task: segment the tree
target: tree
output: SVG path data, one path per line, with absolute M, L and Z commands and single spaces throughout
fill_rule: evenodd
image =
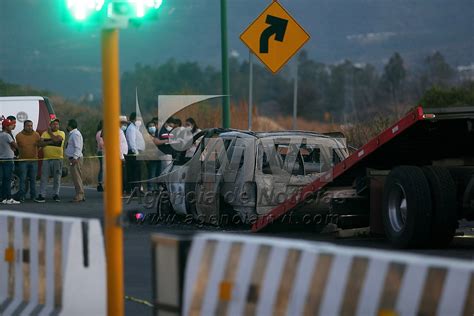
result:
M 298 56 L 298 110 L 301 116 L 310 119 L 317 119 L 322 120 L 324 117 L 324 113 L 330 111 L 327 107 L 327 93 L 330 80 L 326 65 L 317 62 L 308 58 L 307 53 L 304 49 Z M 293 90 L 290 84 L 290 94 L 286 93 L 289 98 L 285 101 L 292 105 L 293 101 Z
M 388 97 L 391 104 L 395 104 L 400 103 L 403 99 L 403 95 L 405 84 L 405 80 L 407 76 L 407 72 L 405 68 L 403 60 L 399 53 L 395 52 L 392 56 L 387 64 L 385 65 L 383 74 L 381 79 L 380 86 L 380 92 L 383 99 Z
M 421 79 L 422 89 L 425 90 L 428 88 L 435 86 L 445 87 L 450 85 L 455 77 L 455 72 L 453 68 L 446 62 L 444 56 L 440 52 L 436 51 L 433 55 L 426 57 L 424 61 L 423 73 Z

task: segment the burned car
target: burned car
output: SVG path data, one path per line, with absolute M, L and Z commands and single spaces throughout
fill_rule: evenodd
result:
M 219 224 L 222 215 L 238 216 L 245 224 L 253 218 L 267 214 L 270 210 L 295 194 L 299 189 L 315 180 L 349 155 L 343 135 L 339 133 L 331 134 L 324 134 L 302 131 L 259 132 L 225 129 L 209 129 L 201 132 L 193 137 L 186 146 L 177 149 L 172 163 L 154 181 L 159 183 L 161 191 L 157 205 L 159 214 L 173 212 L 183 215 L 190 214 L 196 218 L 201 217 L 206 222 Z M 310 205 L 311 212 L 324 212 L 325 208 L 324 203 L 318 202 L 322 205 Z M 196 148 L 192 157 L 185 157 L 184 153 L 193 143 Z

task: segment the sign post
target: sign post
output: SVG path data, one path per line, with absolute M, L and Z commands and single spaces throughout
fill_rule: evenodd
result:
M 127 0 L 110 0 L 106 2 L 102 0 L 64 0 L 65 6 L 65 18 L 69 21 L 74 21 L 80 24 L 101 28 L 102 54 L 103 105 L 104 140 L 106 147 L 105 166 L 108 171 L 105 176 L 104 209 L 105 235 L 105 243 L 107 266 L 107 313 L 111 316 L 124 316 L 123 247 L 123 233 L 121 220 L 122 212 L 122 169 L 119 157 L 120 149 L 119 139 L 120 95 L 119 50 L 119 28 L 127 28 L 130 23 L 138 25 L 145 20 L 155 20 L 163 0 L 149 0 L 145 1 Z
M 105 165 L 108 170 L 105 175 L 104 208 L 104 213 L 107 268 L 107 303 L 108 315 L 113 315 L 120 316 L 124 315 L 123 255 L 123 232 L 118 219 L 122 216 L 122 169 L 119 157 L 120 148 L 119 141 L 120 92 L 119 73 L 119 31 L 116 29 L 106 29 L 102 31 L 102 68 L 103 90 L 104 143 L 106 144 L 107 155 L 105 157 Z
M 227 26 L 227 0 L 221 0 L 221 41 L 222 77 L 222 94 L 224 95 L 223 99 L 222 116 L 222 124 L 223 128 L 230 128 L 230 89 L 229 76 L 228 53 Z

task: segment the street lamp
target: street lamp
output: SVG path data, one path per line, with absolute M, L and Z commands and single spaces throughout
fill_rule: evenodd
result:
M 124 316 L 123 251 L 123 231 L 121 226 L 122 208 L 122 171 L 120 158 L 119 129 L 120 103 L 119 41 L 119 28 L 127 28 L 129 24 L 138 24 L 145 20 L 157 18 L 158 11 L 162 4 L 162 0 L 64 0 L 66 5 L 66 18 L 82 25 L 99 26 L 102 30 L 102 54 L 103 108 L 104 126 L 104 142 L 106 146 L 105 166 L 111 172 L 106 172 L 105 181 L 104 204 L 105 244 L 107 264 L 107 313 L 111 316 Z

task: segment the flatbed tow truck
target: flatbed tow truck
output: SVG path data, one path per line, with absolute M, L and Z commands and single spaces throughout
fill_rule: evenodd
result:
M 474 220 L 474 107 L 426 108 L 419 106 L 411 111 L 404 117 L 322 175 L 266 214 L 258 218 L 252 225 L 252 231 L 261 231 L 286 214 L 295 213 L 302 209 L 306 209 L 306 202 L 322 191 L 352 188 L 355 194 L 341 198 L 336 196 L 332 199 L 330 213 L 340 215 L 339 220 L 349 228 L 357 227 L 357 223 L 368 223 L 372 234 L 385 234 L 390 242 L 398 247 L 438 247 L 448 245 L 453 238 L 460 219 Z

